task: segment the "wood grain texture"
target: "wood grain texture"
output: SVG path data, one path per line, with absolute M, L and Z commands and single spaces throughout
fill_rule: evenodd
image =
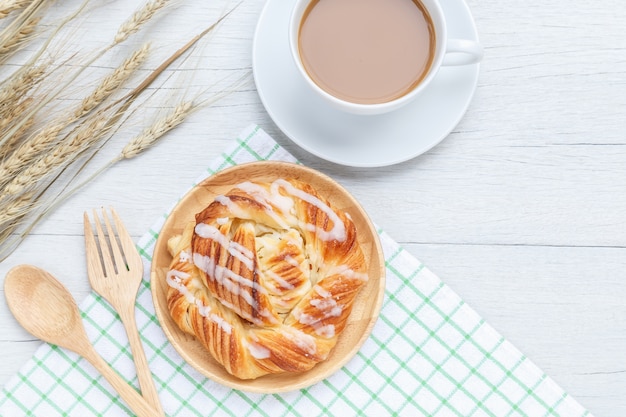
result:
M 485 52 L 476 93 L 468 112 L 448 138 L 425 155 L 396 166 L 373 169 L 356 169 L 335 165 L 313 157 L 290 142 L 270 120 L 251 82 L 210 108 L 202 109 L 154 148 L 137 159 L 118 164 L 57 209 L 0 268 L 1 278 L 11 266 L 24 262 L 35 263 L 56 275 L 80 301 L 88 292 L 82 231 L 82 212 L 87 208 L 113 204 L 136 239 L 179 197 L 208 165 L 248 123 L 257 123 L 309 167 L 321 170 L 347 188 L 361 203 L 375 223 L 412 252 L 569 393 L 597 416 L 626 415 L 626 335 L 626 312 L 623 301 L 626 296 L 626 36 L 626 2 L 615 0 L 600 2 L 552 0 L 534 4 L 510 0 L 468 0 Z M 190 86 L 200 87 L 228 72 L 250 70 L 253 30 L 264 1 L 244 2 L 212 38 L 193 53 L 197 71 L 178 71 Z M 162 53 L 199 31 L 228 4 L 190 1 L 174 9 L 158 24 L 151 25 L 145 35 L 160 39 L 157 50 Z M 31 356 L 36 344 L 13 320 L 4 304 L 0 303 L 0 348 L 4 353 L 0 368 L 1 385 Z M 107 2 L 107 11 L 88 21 L 95 27 L 115 27 L 140 1 Z M 86 47 L 109 38 L 104 30 L 93 30 Z M 121 135 L 110 145 L 113 155 L 130 137 Z M 148 120 L 155 107 L 148 107 L 144 116 Z M 110 155 L 103 154 L 96 161 L 105 162 Z

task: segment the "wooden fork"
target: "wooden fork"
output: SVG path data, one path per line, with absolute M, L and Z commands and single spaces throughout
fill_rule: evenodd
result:
M 113 208 L 110 210 L 115 226 L 115 231 L 104 208 L 102 213 L 106 234 L 95 209 L 93 214 L 97 238 L 95 236 L 87 212 L 84 213 L 84 228 L 88 275 L 91 286 L 97 293 L 109 302 L 118 313 L 127 333 L 137 371 L 138 380 L 143 397 L 164 417 L 164 414 L 137 329 L 135 314 L 135 302 L 143 274 L 143 263 L 133 241 Z

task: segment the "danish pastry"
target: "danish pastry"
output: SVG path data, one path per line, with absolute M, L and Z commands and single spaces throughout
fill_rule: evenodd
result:
M 357 239 L 357 231 L 349 215 L 335 209 L 308 184 L 294 180 L 278 179 L 267 183 L 243 182 L 223 195 L 218 196 L 189 222 L 181 235 L 170 238 L 168 248 L 173 257 L 166 279 L 168 285 L 167 300 L 170 315 L 183 331 L 194 336 L 229 373 L 241 379 L 253 379 L 266 374 L 306 371 L 327 358 L 345 326 L 357 293 L 368 279 L 366 259 Z

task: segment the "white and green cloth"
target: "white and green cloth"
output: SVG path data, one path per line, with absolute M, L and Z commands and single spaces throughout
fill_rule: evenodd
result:
M 166 414 L 170 416 L 269 416 L 374 416 L 494 416 L 551 416 L 578 417 L 592 415 L 495 330 L 442 281 L 386 234 L 379 230 L 387 267 L 387 285 L 381 313 L 371 335 L 354 358 L 337 373 L 309 388 L 287 393 L 270 395 L 252 394 L 228 388 L 204 377 L 185 362 L 170 345 L 156 318 L 150 292 L 149 265 L 156 238 L 167 215 L 163 215 L 138 243 L 146 267 L 137 302 L 137 319 L 146 352 Z M 127 416 L 133 414 L 107 383 L 86 361 L 63 349 L 45 343 L 0 392 L 0 417 L 35 416 L 48 417 L 59 416 Z M 93 293 L 80 304 L 86 328 L 98 352 L 133 386 L 138 387 L 134 366 L 124 329 L 115 312 L 105 300 Z M 199 180 L 224 168 L 245 162 L 267 159 L 293 161 L 296 160 L 257 126 L 250 126 L 208 169 Z

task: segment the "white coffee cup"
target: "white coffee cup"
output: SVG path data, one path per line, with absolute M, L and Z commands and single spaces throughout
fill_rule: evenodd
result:
M 295 0 L 289 23 L 289 39 L 292 57 L 299 72 L 309 88 L 335 108 L 351 113 L 364 115 L 381 114 L 395 110 L 409 103 L 422 93 L 435 77 L 442 66 L 468 65 L 479 63 L 483 56 L 483 49 L 479 43 L 469 39 L 448 39 L 445 17 L 437 0 L 419 0 L 431 18 L 435 37 L 434 51 L 430 68 L 424 78 L 412 89 L 405 94 L 390 101 L 379 103 L 366 104 L 347 101 L 331 94 L 322 88 L 311 78 L 302 62 L 299 46 L 299 35 L 303 17 L 311 2 L 316 0 Z

